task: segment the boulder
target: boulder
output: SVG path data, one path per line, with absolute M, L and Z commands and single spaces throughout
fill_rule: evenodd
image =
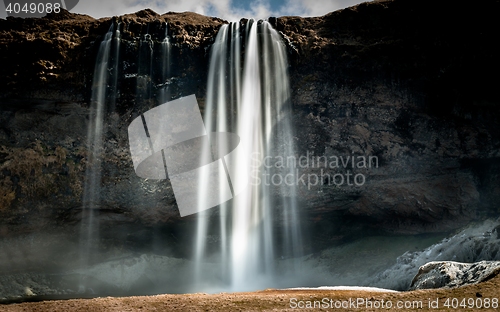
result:
M 451 288 L 480 283 L 488 280 L 500 273 L 500 261 L 483 261 L 475 263 L 464 263 L 449 261 L 437 261 L 435 262 L 430 262 L 420 267 L 418 274 L 413 279 L 411 285 L 410 290 L 422 289 Z

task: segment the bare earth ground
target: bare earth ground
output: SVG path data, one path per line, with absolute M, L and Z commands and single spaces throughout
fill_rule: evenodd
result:
M 82 299 L 13 304 L 0 306 L 0 311 L 145 311 L 290 311 L 300 309 L 299 305 L 305 308 L 308 303 L 313 304 L 315 300 L 329 303 L 313 310 L 331 311 L 335 310 L 348 311 L 396 311 L 500 311 L 498 304 L 500 297 L 500 275 L 497 276 L 483 283 L 454 289 L 424 290 L 396 293 L 383 293 L 360 291 L 340 290 L 270 290 L 248 293 L 224 293 L 211 295 L 205 294 L 163 295 L 138 297 Z M 347 308 L 335 308 L 335 304 L 340 305 L 343 303 Z M 479 304 L 487 305 L 489 301 L 489 308 L 479 308 Z M 370 301 L 373 307 L 366 307 L 366 301 Z M 437 298 L 439 306 L 434 309 Z M 433 306 L 429 307 L 429 300 L 433 302 Z M 396 308 L 398 304 L 404 306 L 400 309 Z M 360 301 L 359 306 L 354 305 L 356 301 Z M 393 308 L 387 308 L 390 302 Z M 447 299 L 450 306 L 445 306 Z

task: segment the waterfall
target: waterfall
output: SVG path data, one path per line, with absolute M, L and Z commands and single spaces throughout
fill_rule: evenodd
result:
M 160 63 L 160 69 L 161 71 L 159 75 L 160 81 L 160 87 L 158 99 L 160 104 L 164 103 L 169 99 L 168 90 L 168 79 L 170 75 L 170 52 L 171 54 L 170 39 L 168 33 L 168 25 L 169 24 L 165 23 L 165 29 L 164 38 L 160 45 L 160 56 L 161 54 Z
M 211 216 L 214 211 L 205 211 L 198 214 L 194 253 L 196 286 L 201 287 L 208 282 L 204 267 L 212 258 L 213 248 L 209 248 L 208 240 L 212 236 L 214 227 L 218 229 L 219 242 L 218 251 L 220 278 L 223 285 L 233 291 L 248 290 L 272 286 L 276 276 L 276 257 L 296 258 L 300 253 L 300 226 L 298 220 L 294 186 L 283 185 L 266 185 L 261 178 L 264 174 L 294 174 L 292 169 L 263 168 L 262 159 L 267 156 L 295 156 L 291 123 L 290 93 L 288 81 L 286 51 L 279 34 L 265 21 L 250 20 L 245 23 L 233 23 L 222 26 L 212 47 L 209 71 L 204 121 L 208 133 L 219 132 L 234 132 L 240 137 L 240 142 L 228 170 L 228 176 L 233 177 L 231 183 L 234 199 L 220 205 L 218 211 L 218 219 L 214 226 Z M 214 187 L 202 179 L 199 192 L 208 193 Z M 280 222 L 281 235 L 275 235 L 273 228 Z
M 227 176 L 226 188 L 211 184 L 207 171 L 202 171 L 197 190 L 198 208 L 196 233 L 194 239 L 194 271 L 196 290 L 203 290 L 205 285 L 212 291 L 217 288 L 235 291 L 250 290 L 276 286 L 281 274 L 277 268 L 282 259 L 297 259 L 301 254 L 301 237 L 294 185 L 270 185 L 263 182 L 263 176 L 273 174 L 294 175 L 293 168 L 271 168 L 262 165 L 264 157 L 295 156 L 294 139 L 291 123 L 291 107 L 287 68 L 286 50 L 281 37 L 268 22 L 251 20 L 222 26 L 212 46 L 204 115 L 204 120 L 207 137 L 200 151 L 213 154 L 200 159 L 218 158 L 221 165 L 219 173 Z M 92 99 L 88 138 L 88 159 L 84 197 L 84 211 L 87 217 L 82 224 L 82 268 L 94 262 L 91 257 L 97 251 L 98 225 L 95 208 L 99 207 L 102 164 L 104 116 L 114 105 L 118 92 L 118 65 L 120 36 L 119 25 L 110 28 L 99 48 L 92 88 Z M 159 42 L 155 42 L 149 32 L 142 36 L 138 46 L 136 93 L 136 106 L 146 108 L 169 102 L 170 56 L 171 47 L 168 32 L 168 26 L 165 22 L 164 38 Z M 205 210 L 207 195 L 218 192 L 229 191 L 232 199 L 220 204 L 217 209 Z M 161 248 L 161 243 L 155 234 L 154 248 Z M 239 138 L 239 143 L 232 139 L 233 135 Z
M 99 228 L 98 223 L 95 217 L 96 210 L 99 210 L 100 200 L 101 178 L 103 150 L 103 130 L 104 118 L 106 111 L 106 104 L 109 104 L 108 109 L 114 109 L 114 103 L 116 99 L 117 89 L 118 64 L 120 37 L 119 24 L 115 27 L 113 23 L 109 29 L 100 45 L 95 65 L 92 86 L 92 90 L 89 121 L 87 133 L 87 159 L 84 185 L 80 245 L 80 266 L 84 267 L 90 264 L 93 259 L 93 255 L 97 250 L 99 238 Z M 85 291 L 85 285 L 80 285 L 81 291 Z
M 152 93 L 153 61 L 154 43 L 151 36 L 148 31 L 140 41 L 139 45 L 138 60 L 138 68 L 136 92 L 136 100 L 137 104 L 142 105 L 144 101 L 149 101 L 152 97 Z

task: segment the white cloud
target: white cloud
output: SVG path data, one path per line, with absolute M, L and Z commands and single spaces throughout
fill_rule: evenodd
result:
M 7 14 L 4 2 L 2 0 L 0 3 L 0 17 L 1 19 L 5 19 L 7 16 Z
M 160 14 L 172 11 L 179 12 L 190 11 L 205 15 L 220 17 L 229 20 L 237 20 L 242 17 L 248 17 L 265 18 L 271 15 L 268 4 L 264 1 L 256 1 L 250 10 L 237 9 L 232 5 L 230 0 L 181 0 L 159 1 L 139 1 L 135 0 L 115 1 L 89 0 L 81 0 L 71 12 L 87 14 L 96 18 L 133 13 L 143 9 L 149 8 Z
M 77 13 L 86 14 L 96 18 L 115 16 L 136 12 L 144 9 L 149 8 L 160 14 L 171 11 L 176 12 L 190 11 L 209 16 L 216 16 L 231 21 L 236 21 L 243 17 L 259 19 L 264 19 L 271 16 L 298 15 L 299 16 L 321 16 L 330 12 L 363 2 L 363 0 L 287 0 L 285 4 L 277 10 L 271 10 L 270 0 L 254 0 L 248 9 L 238 8 L 234 5 L 238 0 L 165 0 L 160 1 L 156 0 L 80 0 L 76 7 L 70 11 Z M 2 1 L 0 5 L 0 18 L 5 18 L 6 16 Z
M 301 0 L 287 0 L 286 4 L 283 7 L 280 11 L 281 14 L 279 16 L 287 15 L 304 16 L 302 17 L 311 16 L 322 16 L 326 14 L 337 10 L 346 8 L 360 3 L 370 1 L 368 0 L 323 0 L 319 1 Z
M 243 17 L 261 19 L 271 16 L 298 15 L 299 16 L 321 16 L 333 11 L 357 4 L 364 1 L 360 0 L 320 0 L 316 1 L 306 0 L 287 0 L 284 6 L 277 10 L 271 10 L 271 6 L 269 0 L 257 0 L 253 2 L 249 9 L 236 8 L 233 4 L 235 0 L 180 0 L 158 1 L 153 0 L 145 1 L 132 0 L 114 1 L 90 0 L 80 0 L 79 4 L 72 10 L 73 12 L 87 14 L 97 18 L 137 12 L 142 9 L 149 8 L 158 13 L 161 14 L 171 11 L 178 12 L 190 11 L 205 15 L 216 16 L 231 21 L 238 20 Z

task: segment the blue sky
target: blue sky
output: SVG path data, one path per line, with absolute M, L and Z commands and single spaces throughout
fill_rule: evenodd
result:
M 244 0 L 242 1 L 230 0 L 120 0 L 80 0 L 76 7 L 70 11 L 77 13 L 87 14 L 96 18 L 126 14 L 149 8 L 161 14 L 171 11 L 178 12 L 191 11 L 206 15 L 219 17 L 231 21 L 235 21 L 242 17 L 255 18 L 259 19 L 271 16 L 297 15 L 300 16 L 320 16 L 336 10 L 348 7 L 366 1 L 356 0 Z M 6 17 L 2 1 L 0 6 L 1 12 L 0 17 Z
M 239 9 L 250 10 L 251 10 L 252 6 L 252 5 L 255 1 L 246 0 L 244 1 L 232 1 L 232 6 Z M 269 5 L 270 9 L 274 11 L 278 11 L 280 8 L 284 6 L 285 2 L 284 0 L 269 0 Z

